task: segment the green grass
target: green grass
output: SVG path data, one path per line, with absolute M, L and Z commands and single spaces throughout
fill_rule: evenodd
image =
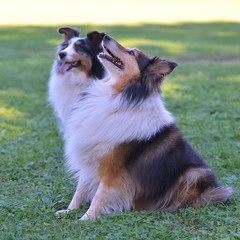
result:
M 125 45 L 138 47 L 151 55 L 159 55 L 178 62 L 179 66 L 165 82 L 164 91 L 166 104 L 175 117 L 179 126 L 193 145 L 208 161 L 215 170 L 221 182 L 234 187 L 235 192 L 228 204 L 200 209 L 182 209 L 175 213 L 136 213 L 130 212 L 105 216 L 94 222 L 81 222 L 77 219 L 83 214 L 87 207 L 61 218 L 55 216 L 55 211 L 67 206 L 74 191 L 74 183 L 64 169 L 62 145 L 51 109 L 47 102 L 47 83 L 55 51 L 55 46 L 61 39 L 56 32 L 57 27 L 0 27 L 0 161 L 1 165 L 0 176 L 0 239 L 140 239 L 240 239 L 240 201 L 240 170 L 240 62 L 239 56 L 240 48 L 240 23 L 217 23 L 199 24 L 187 23 L 189 24 L 167 25 L 154 24 L 126 26 L 122 25 L 112 26 L 99 26 L 89 25 L 79 26 L 83 34 L 94 29 L 108 33 Z

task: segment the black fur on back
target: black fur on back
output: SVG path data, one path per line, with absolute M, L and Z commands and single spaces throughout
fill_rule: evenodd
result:
M 178 182 L 180 177 L 188 170 L 194 168 L 209 168 L 205 161 L 202 158 L 181 135 L 181 133 L 175 125 L 170 125 L 156 133 L 151 139 L 128 143 L 132 145 L 131 151 L 128 152 L 125 157 L 125 165 L 137 186 L 139 186 L 137 197 L 140 198 L 152 199 L 152 201 L 156 201 L 165 195 L 167 191 L 175 186 Z M 215 176 L 211 173 L 208 177 L 213 187 L 218 185 Z M 203 192 L 208 187 L 203 184 L 201 187 Z

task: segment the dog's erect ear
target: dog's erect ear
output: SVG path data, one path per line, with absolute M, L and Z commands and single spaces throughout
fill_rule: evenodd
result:
M 93 43 L 98 46 L 101 44 L 102 40 L 105 35 L 105 33 L 100 33 L 96 31 L 92 31 L 94 32 L 91 32 L 87 34 L 87 38 Z
M 176 63 L 169 61 L 165 59 L 162 59 L 158 57 L 153 57 L 155 58 L 152 58 L 144 69 L 141 74 L 142 78 L 143 79 L 141 80 L 150 85 L 148 85 L 150 89 L 154 89 L 159 87 L 159 84 L 161 84 L 165 76 L 171 73 L 177 65 Z
M 62 33 L 64 37 L 64 41 L 68 41 L 70 39 L 74 37 L 79 37 L 79 33 L 80 35 L 79 31 L 74 28 L 68 27 L 62 27 L 61 29 L 60 27 L 58 31 L 61 35 Z
M 154 57 L 150 62 L 148 66 L 149 69 L 151 69 L 151 71 L 158 72 L 164 76 L 165 76 L 171 73 L 177 65 L 177 63 L 164 59 L 162 59 L 158 57 Z
M 155 58 L 151 59 L 149 63 L 146 67 L 144 71 L 145 72 L 146 72 L 145 74 L 152 76 L 152 77 L 155 83 L 156 82 L 161 83 L 165 76 L 171 73 L 177 65 L 177 63 L 169 61 L 165 59 L 162 59 L 158 57 L 153 57 Z

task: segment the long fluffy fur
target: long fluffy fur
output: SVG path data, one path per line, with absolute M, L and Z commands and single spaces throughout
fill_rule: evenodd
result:
M 68 118 L 74 105 L 78 100 L 80 93 L 82 93 L 84 89 L 97 79 L 101 79 L 107 75 L 102 65 L 98 59 L 97 56 L 102 49 L 100 44 L 104 34 L 95 31 L 88 34 L 86 38 L 80 38 L 79 33 L 76 29 L 68 27 L 59 28 L 59 33 L 63 35 L 64 41 L 58 46 L 56 58 L 52 67 L 48 87 L 49 90 L 48 99 L 54 110 L 59 122 L 60 131 L 63 132 Z M 70 61 L 81 60 L 81 66 L 74 68 L 61 74 L 60 68 L 62 63 L 72 60 Z M 83 46 L 79 54 L 75 48 L 78 43 L 82 43 Z M 59 58 L 60 53 L 65 53 L 66 57 L 62 59 Z
M 232 187 L 220 187 L 213 172 L 200 155 L 194 151 L 190 144 L 185 140 L 176 125 L 172 116 L 165 107 L 158 87 L 166 76 L 176 67 L 175 63 L 159 58 L 151 59 L 138 50 L 132 52 L 118 44 L 114 39 L 106 36 L 102 44 L 108 53 L 100 55 L 101 60 L 112 76 L 110 80 L 101 82 L 94 82 L 89 86 L 76 104 L 67 123 L 66 131 L 64 135 L 66 159 L 69 169 L 75 173 L 78 180 L 78 186 L 73 198 L 67 210 L 61 210 L 60 213 L 65 213 L 72 209 L 77 209 L 86 201 L 91 201 L 90 207 L 80 220 L 96 219 L 101 213 L 108 213 L 129 210 L 153 210 L 174 211 L 183 206 L 202 207 L 209 203 L 225 202 L 232 194 Z

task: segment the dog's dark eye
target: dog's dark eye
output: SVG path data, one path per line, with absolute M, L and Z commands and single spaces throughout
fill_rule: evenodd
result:
M 130 50 L 128 51 L 129 55 L 134 56 L 135 56 L 135 54 L 133 50 Z

